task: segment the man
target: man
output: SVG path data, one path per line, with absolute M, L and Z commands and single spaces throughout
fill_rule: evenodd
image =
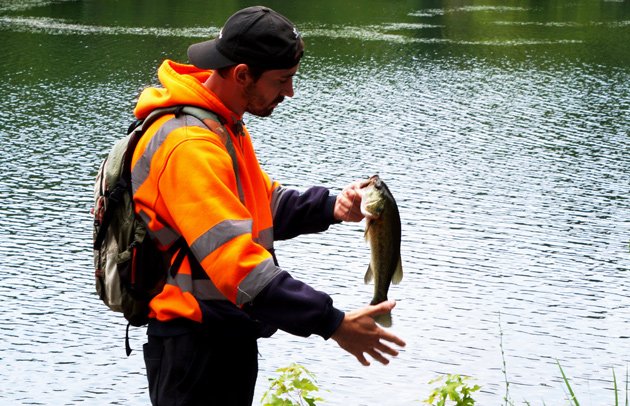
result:
M 210 125 L 186 114 L 162 116 L 148 129 L 135 150 L 132 165 L 132 182 L 136 212 L 147 222 L 150 234 L 174 261 L 173 244 L 183 237 L 189 249 L 175 276 L 169 278 L 163 290 L 152 300 L 147 344 L 143 347 L 152 405 L 248 405 L 252 403 L 257 372 L 257 338 L 271 336 L 278 328 L 299 336 L 319 335 L 326 339 L 331 338 L 365 365 L 369 365 L 365 353 L 383 364 L 398 353 L 388 342 L 403 346 L 403 340 L 377 326 L 371 316 L 392 310 L 394 302 L 387 302 L 346 313 L 334 308 L 330 297 L 293 278 L 277 265 L 272 241 L 291 238 L 300 234 L 323 231 L 342 220 L 360 221 L 361 182 L 352 183 L 338 196 L 331 196 L 326 188 L 313 187 L 302 193 L 287 189 L 271 179 L 260 168 L 248 133 L 241 120 L 244 113 L 267 117 L 287 97 L 293 97 L 293 78 L 298 68 L 304 45 L 300 34 L 289 20 L 269 8 L 249 7 L 229 17 L 217 39 L 190 45 L 188 55 L 192 65 L 185 65 L 166 60 L 157 71 L 163 87 L 143 90 L 135 109 L 136 117 L 143 118 L 156 108 L 178 105 L 193 105 L 215 113 L 224 126 Z

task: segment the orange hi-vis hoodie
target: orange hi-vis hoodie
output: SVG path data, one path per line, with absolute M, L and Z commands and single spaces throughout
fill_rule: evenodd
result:
M 182 319 L 211 325 L 219 320 L 232 319 L 249 331 L 255 326 L 260 327 L 255 334 L 268 335 L 270 330 L 281 328 L 291 333 L 305 336 L 314 333 L 328 338 L 342 321 L 343 313 L 333 307 L 330 297 L 293 278 L 278 266 L 273 253 L 273 240 L 290 238 L 303 233 L 322 231 L 335 221 L 332 215 L 334 200 L 327 189 L 315 187 L 303 193 L 287 189 L 271 179 L 260 167 L 249 135 L 241 120 L 203 85 L 212 72 L 165 60 L 158 70 L 158 77 L 163 87 L 150 87 L 142 92 L 134 112 L 141 119 L 157 108 L 188 105 L 211 111 L 219 117 L 228 133 L 213 132 L 203 122 L 187 114 L 162 116 L 148 128 L 135 150 L 132 162 L 132 185 L 136 213 L 147 223 L 149 233 L 161 249 L 167 249 L 183 236 L 192 254 L 186 257 L 175 275 L 170 275 L 164 288 L 150 303 L 150 317 L 159 323 Z M 234 166 L 228 150 L 226 135 L 230 137 L 237 162 Z

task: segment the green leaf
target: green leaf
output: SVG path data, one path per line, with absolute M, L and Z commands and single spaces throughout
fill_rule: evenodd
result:
M 455 403 L 455 406 L 473 406 L 475 403 L 470 394 L 480 389 L 480 385 L 475 385 L 471 387 L 467 384 L 469 377 L 453 374 L 449 374 L 434 379 L 429 382 L 430 384 L 441 383 L 443 382 L 442 386 L 436 388 L 432 391 L 427 399 L 422 401 L 433 406 L 446 406 L 447 399 Z M 437 400 L 437 404 L 433 403 Z
M 318 391 L 319 389 L 315 382 L 315 376 L 303 366 L 296 363 L 293 363 L 288 366 L 276 370 L 280 375 L 274 379 L 270 378 L 270 387 L 263 396 L 262 401 L 265 402 L 263 406 L 302 406 L 306 403 L 310 406 L 315 406 L 317 401 L 321 401 L 321 398 L 313 396 L 312 393 Z

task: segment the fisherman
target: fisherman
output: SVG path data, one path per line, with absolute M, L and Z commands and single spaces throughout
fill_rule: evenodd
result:
M 151 235 L 165 251 L 182 235 L 191 251 L 184 259 L 174 277 L 170 277 L 163 289 L 150 303 L 151 310 L 144 353 L 152 405 L 251 405 L 258 369 L 257 339 L 270 336 L 278 329 L 303 337 L 313 334 L 332 339 L 364 365 L 370 364 L 366 354 L 384 364 L 399 353 L 393 346 L 405 346 L 403 340 L 374 323 L 373 317 L 390 311 L 396 303 L 389 301 L 345 313 L 333 306 L 331 297 L 294 278 L 278 266 L 272 242 L 307 233 L 319 232 L 340 221 L 360 221 L 361 181 L 353 182 L 335 197 L 324 187 L 313 187 L 301 193 L 284 187 L 261 170 L 242 117 L 245 112 L 261 117 L 269 116 L 284 99 L 294 95 L 293 79 L 304 51 L 304 43 L 299 31 L 287 18 L 268 8 L 258 6 L 241 9 L 227 20 L 217 38 L 191 45 L 188 49 L 189 66 L 166 59 L 157 71 L 162 87 L 147 88 L 141 94 L 134 111 L 137 118 L 145 118 L 153 109 L 177 105 L 191 105 L 215 112 L 228 134 L 216 128 L 212 131 L 199 120 L 184 114 L 162 116 L 148 129 L 136 148 L 132 163 L 132 182 L 136 212 L 146 221 Z M 228 146 L 231 142 L 236 162 L 234 166 Z

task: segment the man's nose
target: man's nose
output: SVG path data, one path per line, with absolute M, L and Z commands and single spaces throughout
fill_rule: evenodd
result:
M 282 95 L 286 97 L 293 97 L 294 95 L 293 79 L 291 77 L 286 83 L 283 89 L 282 90 Z

